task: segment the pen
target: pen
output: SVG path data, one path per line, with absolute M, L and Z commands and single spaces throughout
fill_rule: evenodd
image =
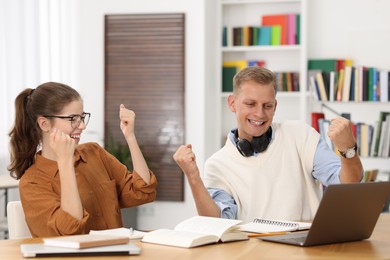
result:
M 270 233 L 248 233 L 248 236 L 249 238 L 256 237 L 268 236 L 281 235 L 288 234 L 288 232 L 272 232 Z

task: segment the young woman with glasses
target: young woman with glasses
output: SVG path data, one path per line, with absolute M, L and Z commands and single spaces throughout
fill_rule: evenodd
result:
M 143 204 L 155 200 L 157 181 L 154 175 L 149 169 L 137 142 L 134 130 L 135 115 L 133 111 L 126 109 L 122 103 L 119 108 L 120 127 L 129 147 L 133 164 L 133 171 L 129 170 L 113 156 L 96 143 L 89 143 L 79 144 L 81 136 L 89 121 L 91 114 L 84 111 L 82 99 L 78 92 L 69 86 L 59 83 L 49 82 L 41 85 L 34 89 L 25 89 L 15 99 L 15 120 L 14 125 L 10 133 L 11 162 L 8 168 L 12 176 L 20 180 L 19 187 L 20 196 L 28 225 L 32 235 L 36 237 L 43 237 L 63 235 L 84 234 L 92 230 L 99 230 L 123 227 L 120 209 Z

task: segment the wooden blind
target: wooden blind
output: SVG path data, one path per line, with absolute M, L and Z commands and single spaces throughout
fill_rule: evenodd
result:
M 184 143 L 184 14 L 137 14 L 135 15 L 105 15 L 105 135 L 106 141 L 111 134 L 115 139 L 125 144 L 125 141 L 119 127 L 119 107 L 121 103 L 136 113 L 135 129 L 138 142 L 151 170 L 156 174 L 158 181 L 157 200 L 168 201 L 184 201 L 184 176 L 172 157 L 177 148 Z

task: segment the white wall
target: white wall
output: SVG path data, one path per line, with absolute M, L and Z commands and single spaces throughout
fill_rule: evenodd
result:
M 77 44 L 78 74 L 77 87 L 84 96 L 85 106 L 93 115 L 91 123 L 88 127 L 87 136 L 83 138 L 85 142 L 88 138 L 96 141 L 96 139 L 103 140 L 104 119 L 103 115 L 104 87 L 104 15 L 109 14 L 156 13 L 185 13 L 185 24 L 186 30 L 185 45 L 185 96 L 186 142 L 192 143 L 197 156 L 199 167 L 203 169 L 205 138 L 204 134 L 205 124 L 204 112 L 205 106 L 205 35 L 204 31 L 205 23 L 204 1 L 167 0 L 163 1 L 155 0 L 131 1 L 113 0 L 109 1 L 101 0 L 84 0 L 78 2 L 76 20 L 77 20 L 78 40 Z M 182 220 L 196 214 L 190 189 L 185 186 L 185 202 L 155 202 L 139 207 L 138 214 L 138 229 L 154 229 L 160 227 L 172 227 Z
M 390 1 L 384 0 L 308 0 L 308 42 L 309 50 L 308 54 L 309 58 L 349 58 L 353 59 L 355 63 L 368 66 L 374 66 L 390 70 L 390 52 L 389 48 L 390 38 Z

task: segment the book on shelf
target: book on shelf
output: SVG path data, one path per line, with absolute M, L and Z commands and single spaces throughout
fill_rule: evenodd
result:
M 310 89 L 311 93 L 313 93 L 315 97 L 316 97 L 318 101 L 321 101 L 321 98 L 318 83 L 316 79 L 316 74 L 320 71 L 314 70 L 316 71 L 308 71 L 308 75 L 309 83 L 308 82 Z
M 236 66 L 224 66 L 222 70 L 222 91 L 225 92 L 232 92 L 233 90 L 233 78 L 238 71 Z
M 364 172 L 364 176 L 363 178 L 364 182 L 375 182 L 377 178 L 379 171 L 379 169 L 373 169 L 369 170 L 365 170 Z
M 94 234 L 83 234 L 81 235 L 59 236 L 60 237 L 43 238 L 43 242 L 45 246 L 61 247 L 70 248 L 74 248 L 78 249 L 94 247 L 103 246 L 122 244 L 127 244 L 129 241 L 129 237 L 127 236 L 100 235 Z
M 384 70 L 381 70 L 380 73 L 380 78 L 379 82 L 380 86 L 380 101 L 382 102 L 386 102 L 390 100 L 388 95 L 389 93 L 389 75 L 388 71 Z
M 374 151 L 373 156 L 376 157 L 380 156 L 379 153 L 380 139 L 384 137 L 380 137 L 383 135 L 382 130 L 382 125 L 385 121 L 387 116 L 390 115 L 390 111 L 380 111 L 379 114 L 379 119 L 378 119 L 375 131 L 376 131 L 375 136 L 375 140 L 372 141 L 375 142 L 371 145 L 374 145 Z
M 295 45 L 296 43 L 296 14 L 289 13 L 291 14 L 287 14 L 288 20 L 288 24 L 287 22 L 288 27 L 287 34 L 287 44 L 291 45 Z
M 300 26 L 301 28 L 300 24 L 301 26 L 301 18 L 300 14 L 296 14 L 296 44 L 299 45 L 301 41 L 300 28 L 301 30 Z
M 330 73 L 329 71 L 329 101 L 333 102 L 335 99 L 335 93 L 337 93 L 337 86 L 336 82 L 337 80 L 336 73 L 335 71 L 331 71 Z
M 267 233 L 286 232 L 304 230 L 310 229 L 312 223 L 308 222 L 291 221 L 283 220 L 274 220 L 262 219 L 256 218 L 251 222 L 244 224 L 239 225 L 239 230 L 247 232 L 256 233 Z
M 385 119 L 382 123 L 381 129 L 381 133 L 378 150 L 378 157 L 389 157 L 389 153 L 390 133 L 390 115 L 386 115 L 386 117 Z
M 341 100 L 345 102 L 349 101 L 350 91 L 350 86 L 352 70 L 352 66 L 345 66 L 344 71 L 344 80 L 342 90 L 342 98 Z
M 242 46 L 243 41 L 242 38 L 242 32 L 243 28 L 241 27 L 233 27 L 233 43 L 232 41 L 234 47 L 235 46 Z
M 259 29 L 258 39 L 258 43 L 259 45 L 263 45 L 268 46 L 266 45 L 271 45 L 271 38 L 272 30 L 272 26 L 261 26 Z
M 333 72 L 338 71 L 337 68 L 338 64 L 338 60 L 334 59 L 310 59 L 308 62 L 308 70 L 318 70 L 328 72 L 335 71 Z
M 339 70 L 339 73 L 337 86 L 336 99 L 337 101 L 341 101 L 342 99 L 343 86 L 344 78 L 344 70 L 343 68 Z
M 369 155 L 369 125 L 363 123 L 361 124 L 360 125 L 360 156 L 364 157 L 368 157 Z
M 181 222 L 172 229 L 159 229 L 146 233 L 141 241 L 147 243 L 161 244 L 162 245 L 190 248 L 210 244 L 221 242 L 228 242 L 246 240 L 248 239 L 248 234 L 238 230 L 238 225 L 243 221 L 239 220 L 227 219 L 209 217 L 199 216 L 195 216 Z
M 322 73 L 320 72 L 319 71 L 316 75 L 316 78 L 315 78 L 317 82 L 320 95 L 320 100 L 323 101 L 328 101 L 327 91 L 325 85 Z
M 319 133 L 320 133 L 319 124 L 319 120 L 320 118 L 323 119 L 325 118 L 325 114 L 322 112 L 312 112 L 311 115 L 311 124 L 314 129 Z
M 271 45 L 276 46 L 281 45 L 281 26 L 277 25 L 275 25 L 271 27 Z

